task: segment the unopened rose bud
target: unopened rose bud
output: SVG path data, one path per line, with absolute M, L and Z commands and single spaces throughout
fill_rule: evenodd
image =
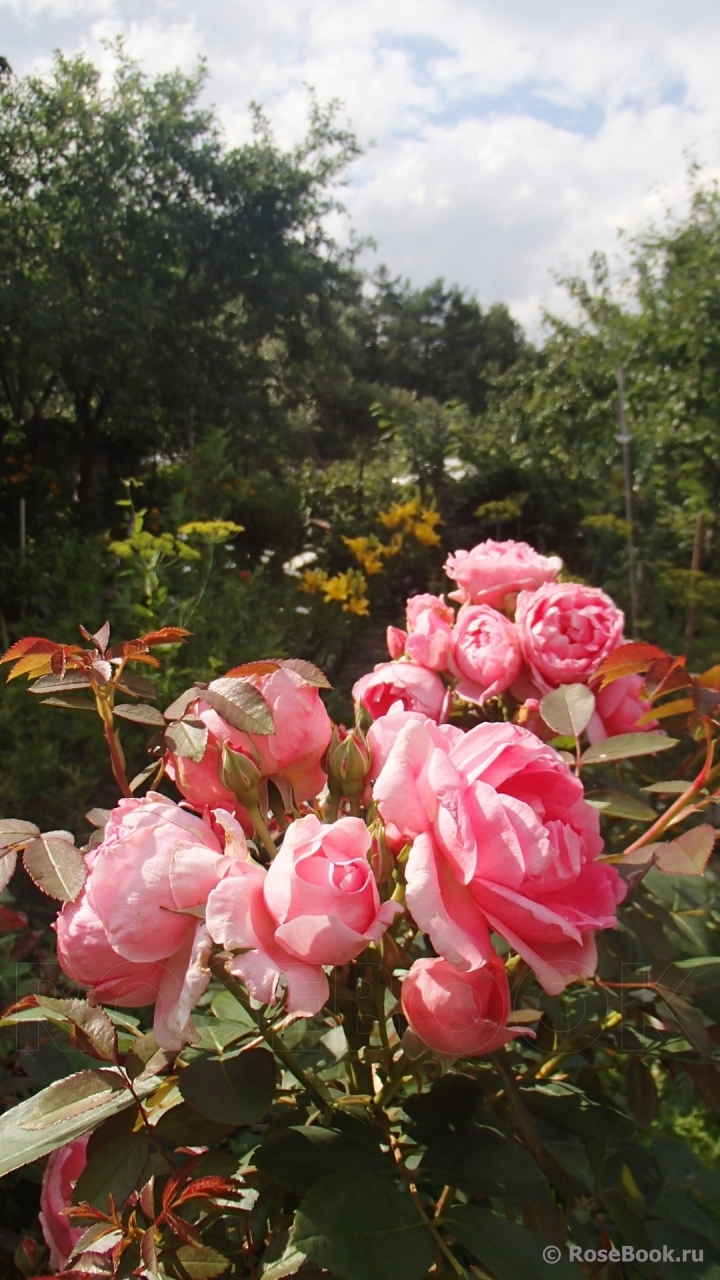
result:
M 257 766 L 251 759 L 224 743 L 218 769 L 218 775 L 222 785 L 232 792 L 243 806 L 249 810 L 256 810 L 259 805 L 259 786 L 261 775 Z
M 14 1253 L 14 1263 L 23 1276 L 30 1277 L 36 1275 L 40 1250 L 36 1241 L 27 1236 L 22 1238 Z
M 338 732 L 337 741 L 334 733 L 328 753 L 327 762 L 330 790 L 334 782 L 342 795 L 350 799 L 358 799 L 363 791 L 366 777 L 370 769 L 371 761 L 369 751 L 364 737 L 357 729 L 353 729 L 341 740 Z
M 376 883 L 381 884 L 390 879 L 394 866 L 394 858 L 386 843 L 383 824 L 378 821 L 371 826 L 372 841 L 369 856 L 371 866 Z

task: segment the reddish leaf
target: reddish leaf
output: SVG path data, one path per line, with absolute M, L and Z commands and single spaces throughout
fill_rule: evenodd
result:
M 694 708 L 693 700 L 689 698 L 672 699 L 658 707 L 654 707 L 642 716 L 637 724 L 641 726 L 648 723 L 690 713 Z
M 181 643 L 193 634 L 184 628 L 176 627 L 167 627 L 159 630 L 147 633 L 139 638 L 142 644 L 148 647 L 157 645 L 176 644 Z
M 200 1178 L 187 1185 L 174 1201 L 174 1205 L 178 1206 L 191 1199 L 198 1198 L 210 1198 L 218 1196 L 235 1196 L 243 1194 L 243 1188 L 232 1179 L 217 1175 L 210 1175 Z
M 192 1174 L 202 1158 L 200 1155 L 185 1162 L 175 1170 L 174 1174 L 169 1178 L 162 1195 L 162 1206 L 163 1210 L 167 1209 L 173 1202 L 176 1195 Z
M 651 644 L 637 642 L 620 646 L 602 662 L 593 675 L 592 681 L 601 680 L 601 688 L 615 680 L 628 675 L 641 673 L 647 670 L 653 661 L 669 657 L 664 651 Z
M 59 649 L 52 654 L 50 660 L 50 664 L 51 672 L 60 678 L 64 677 L 67 666 L 67 655 L 63 649 Z
M 20 659 L 11 670 L 7 677 L 8 681 L 16 679 L 23 675 L 27 675 L 30 679 L 51 673 L 52 658 L 45 654 L 30 654 Z
M 163 1215 L 164 1220 L 179 1239 L 185 1244 L 197 1246 L 201 1245 L 202 1241 L 199 1235 L 186 1220 L 175 1214 L 170 1211 L 166 1211 Z
M 16 641 L 5 653 L 0 659 L 0 664 L 16 660 L 29 653 L 42 653 L 49 654 L 59 647 L 56 643 L 45 638 L 30 636 Z
M 162 664 L 156 657 L 145 651 L 141 651 L 134 653 L 128 658 L 128 661 L 143 663 L 154 668 L 160 668 Z
M 20 929 L 25 929 L 28 925 L 27 917 L 22 913 L 16 912 L 7 907 L 0 906 L 0 933 Z
M 232 677 L 245 678 L 256 676 L 261 677 L 265 675 L 272 674 L 280 668 L 280 663 L 276 660 L 261 660 L 247 663 L 246 663 L 228 670 L 225 674 L 225 678 L 234 678 Z
M 693 680 L 692 694 L 694 706 L 698 715 L 703 716 L 709 715 L 713 711 L 720 705 L 720 690 L 710 687 L 701 686 L 698 680 Z
M 684 654 L 673 658 L 668 655 L 650 664 L 645 679 L 645 693 L 652 698 L 675 689 L 686 687 L 690 684 L 690 676 L 684 669 L 687 662 Z

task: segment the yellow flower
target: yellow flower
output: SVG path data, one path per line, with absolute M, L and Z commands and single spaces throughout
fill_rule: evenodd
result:
M 210 521 L 191 521 L 179 527 L 178 534 L 186 536 L 198 536 L 213 546 L 227 541 L 236 534 L 244 531 L 244 527 L 229 520 L 212 520 Z
M 332 600 L 338 601 L 342 601 L 346 600 L 352 589 L 349 581 L 349 574 L 352 570 L 327 579 L 323 587 L 325 601 L 328 602 Z
M 421 511 L 421 505 L 419 497 L 415 497 L 402 504 L 394 502 L 388 510 L 378 512 L 378 519 L 388 530 L 403 526 L 407 527 Z
M 421 521 L 413 525 L 411 532 L 415 539 L 423 546 L 427 547 L 440 545 L 441 539 L 439 535 L 436 531 L 429 523 Z
M 363 596 L 361 597 L 351 597 L 342 607 L 343 611 L 351 613 L 357 616 L 369 616 L 369 600 Z
M 315 594 L 324 589 L 329 577 L 326 572 L 322 570 L 318 570 L 306 569 L 301 576 L 301 589 L 307 594 Z

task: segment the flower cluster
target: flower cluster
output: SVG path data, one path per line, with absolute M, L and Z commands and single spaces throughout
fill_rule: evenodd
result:
M 582 783 L 551 744 L 523 724 L 544 693 L 563 683 L 587 682 L 604 658 L 623 641 L 623 614 L 601 590 L 555 581 L 562 563 L 523 544 L 488 542 L 447 559 L 459 613 L 442 597 L 422 594 L 407 601 L 407 630 L 389 629 L 390 661 L 361 679 L 353 690 L 367 730 L 333 728 L 315 683 L 291 664 L 257 663 L 242 679 L 271 715 L 273 732 L 240 729 L 227 700 L 229 680 L 218 681 L 185 702 L 182 720 L 194 746 L 172 736 L 163 767 L 182 795 L 181 804 L 159 793 L 120 801 L 97 844 L 85 854 L 87 878 L 80 897 L 64 906 L 56 924 L 59 958 L 65 972 L 101 1000 L 127 1006 L 155 1003 L 155 1040 L 171 1053 L 196 1039 L 190 1014 L 209 983 L 213 953 L 256 1002 L 271 1005 L 284 998 L 288 1014 L 314 1016 L 329 1000 L 329 975 L 377 947 L 389 929 L 397 945 L 407 928 L 426 937 L 426 956 L 412 958 L 400 992 L 403 1014 L 424 1046 L 444 1056 L 487 1053 L 521 1032 L 508 1026 L 510 1000 L 507 976 L 493 938 L 521 957 L 550 994 L 595 971 L 595 932 L 613 927 L 625 886 L 614 867 L 602 861 L 598 813 L 584 798 Z M 598 699 L 590 732 L 597 738 L 637 722 L 643 708 L 620 680 Z M 460 723 L 462 705 L 482 706 L 503 695 L 516 720 Z
M 460 603 L 457 614 L 442 595 L 420 594 L 407 600 L 406 629 L 390 626 L 386 637 L 391 660 L 356 682 L 353 696 L 373 717 L 399 700 L 407 710 L 418 710 L 436 720 L 446 715 L 453 699 L 480 707 L 504 694 L 518 722 L 528 724 L 543 695 L 568 684 L 588 684 L 603 661 L 624 642 L 624 614 L 604 591 L 578 583 L 555 581 L 563 566 L 559 557 L 541 555 L 526 543 L 486 541 L 469 551 L 460 550 L 449 556 L 445 566 L 448 577 L 458 585 L 449 598 Z M 599 742 L 607 737 L 653 727 L 647 716 L 649 704 L 640 698 L 641 677 L 630 675 L 595 693 L 595 706 L 587 731 L 591 743 Z

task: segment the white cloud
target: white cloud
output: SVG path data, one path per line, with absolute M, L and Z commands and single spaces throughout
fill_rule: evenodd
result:
M 207 97 L 216 103 L 231 141 L 248 137 L 250 97 L 263 101 L 283 144 L 298 140 L 305 125 L 308 82 L 323 99 L 339 96 L 363 143 L 377 142 L 355 169 L 346 197 L 358 233 L 376 238 L 380 260 L 420 285 L 440 275 L 476 290 L 484 302 L 503 297 L 523 321 L 534 326 L 543 300 L 559 303 L 550 269 L 578 268 L 594 248 L 613 249 L 620 224 L 631 231 L 662 212 L 663 200 L 683 201 L 687 147 L 719 174 L 720 83 L 717 72 L 720 38 L 715 0 L 592 0 L 581 6 L 574 0 L 504 0 L 370 0 L 148 0 L 0 0 L 0 11 L 8 16 L 4 50 L 18 72 L 45 63 L 52 47 L 83 48 L 105 61 L 100 40 L 122 32 L 130 51 L 153 71 L 192 66 L 200 54 L 208 57 L 212 76 Z

